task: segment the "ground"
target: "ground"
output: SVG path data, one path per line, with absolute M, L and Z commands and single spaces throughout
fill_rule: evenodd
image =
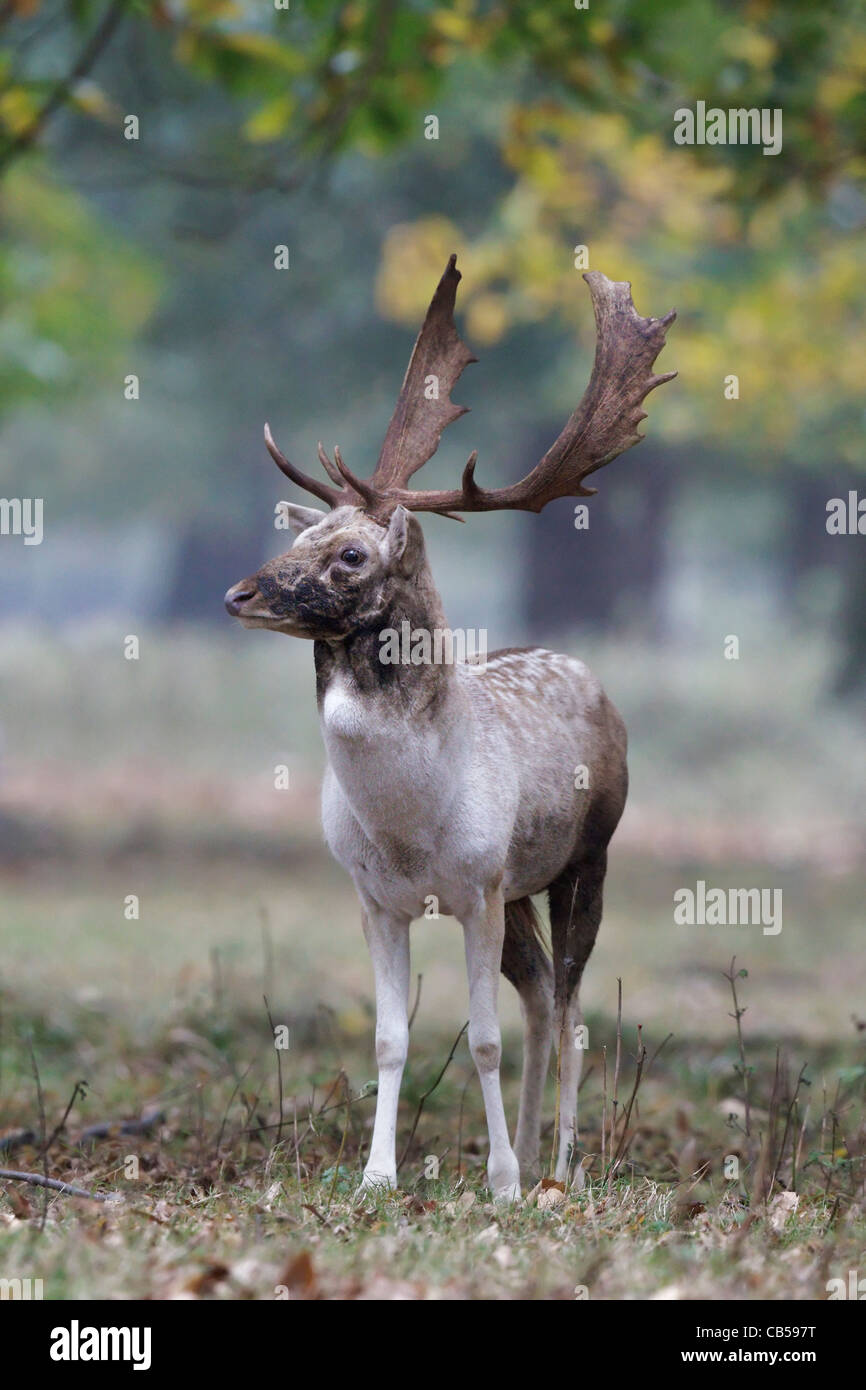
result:
M 121 640 L 102 632 L 70 638 L 28 633 L 0 645 L 0 696 L 7 754 L 0 768 L 0 1167 L 45 1174 L 123 1202 L 99 1202 L 0 1178 L 0 1279 L 42 1279 L 44 1298 L 725 1298 L 826 1299 L 829 1280 L 866 1276 L 863 882 L 863 715 L 829 704 L 821 682 L 833 659 L 815 642 L 754 641 L 740 668 L 711 652 L 666 651 L 638 638 L 574 649 L 598 671 L 626 716 L 631 738 L 630 804 L 612 845 L 604 920 L 583 993 L 588 1030 L 580 1141 L 584 1187 L 530 1191 L 516 1208 L 493 1207 L 485 1189 L 486 1136 L 478 1086 L 462 1029 L 467 1007 L 461 931 L 450 918 L 413 926 L 413 973 L 422 977 L 400 1110 L 400 1190 L 389 1197 L 355 1197 L 374 1108 L 372 978 L 350 883 L 324 852 L 315 809 L 321 760 L 307 650 L 299 644 L 142 633 L 140 663 L 123 661 Z M 703 879 L 710 886 L 781 890 L 783 930 L 675 924 L 674 893 Z M 502 981 L 503 1089 L 513 1126 L 519 1085 L 521 1020 L 512 989 Z M 611 1150 L 619 979 L 623 997 L 616 1133 Z M 546 1100 L 545 1163 L 553 1150 L 554 1066 Z M 745 1079 L 729 979 L 732 956 L 745 1051 Z M 274 1028 L 288 1028 L 287 1048 L 274 1048 Z M 289 790 L 276 790 L 281 765 L 290 768 Z
M 421 987 L 401 1108 L 401 1190 L 379 1199 L 355 1196 L 374 1105 L 370 974 L 350 892 L 323 858 L 291 873 L 214 866 L 194 877 L 142 859 L 103 879 L 97 897 L 73 877 L 20 877 L 8 894 L 4 957 L 2 1113 L 4 1132 L 35 1129 L 34 1139 L 0 1156 L 3 1166 L 50 1174 L 94 1192 L 122 1194 L 122 1205 L 48 1194 L 34 1187 L 7 1182 L 0 1189 L 0 1273 L 43 1281 L 44 1297 L 605 1298 L 823 1298 L 828 1280 L 864 1266 L 863 1030 L 857 1019 L 859 981 L 828 972 L 816 940 L 798 970 L 773 979 L 773 938 L 736 940 L 738 981 L 756 1148 L 771 1129 L 778 1154 L 793 1085 L 804 1062 L 807 1068 L 766 1213 L 758 1200 L 759 1158 L 749 1166 L 726 940 L 709 940 L 672 966 L 656 923 L 632 930 L 656 868 L 627 858 L 612 875 L 607 920 L 587 980 L 588 1063 L 581 1098 L 581 1152 L 589 1173 L 582 1191 L 546 1189 L 513 1208 L 495 1207 L 485 1189 L 486 1139 L 478 1089 L 464 1035 L 408 1142 L 422 1096 L 436 1083 L 462 1025 L 465 1002 L 459 929 L 450 919 L 414 928 Z M 616 1037 L 617 975 L 623 980 L 620 1116 L 634 1086 L 638 1022 L 647 1055 L 619 1171 L 606 1182 L 600 1158 L 604 1048 L 610 1121 Z M 503 980 L 504 1074 L 508 1111 L 515 1114 L 520 1060 L 519 1021 L 510 988 Z M 840 878 L 799 884 L 840 921 L 854 920 L 850 881 Z M 808 1039 L 796 1025 L 817 977 L 841 1038 L 833 1040 L 813 1021 Z M 145 1135 L 112 1135 L 81 1143 L 87 1125 L 147 1116 L 156 1109 L 164 1116 Z M 88 1082 L 42 1160 L 38 1076 L 47 1138 L 55 1130 L 78 1079 Z M 125 921 L 120 907 L 132 884 L 140 897 L 140 920 Z M 777 1047 L 788 1072 L 769 1115 Z M 289 1028 L 287 1051 L 275 1050 L 264 995 L 274 1025 Z M 731 1156 L 740 1161 L 740 1181 L 725 1179 Z M 553 1113 L 553 1068 L 546 1113 Z

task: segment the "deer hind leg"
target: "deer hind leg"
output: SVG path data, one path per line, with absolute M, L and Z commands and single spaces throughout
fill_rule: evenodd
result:
M 606 850 L 600 850 L 570 866 L 549 888 L 555 988 L 554 1015 L 554 1045 L 558 1053 L 559 1077 L 559 1146 L 555 1172 L 556 1179 L 565 1180 L 574 1167 L 573 1156 L 577 1138 L 577 1103 L 583 1056 L 582 1016 L 579 999 L 579 990 L 584 967 L 594 945 L 602 916 L 603 886 L 606 869 Z
M 515 1149 L 523 1182 L 531 1185 L 540 1175 L 540 1134 L 544 1088 L 549 1062 L 553 1020 L 553 968 L 539 938 L 537 921 L 530 898 L 524 898 L 505 905 L 505 932 L 501 971 L 518 992 L 524 1024 L 524 1055 Z
M 520 1174 L 518 1161 L 510 1145 L 500 1085 L 501 1036 L 497 1010 L 498 987 L 505 933 L 503 900 L 501 886 L 486 892 L 482 909 L 461 919 L 463 924 L 470 999 L 469 1047 L 478 1072 L 485 1106 L 490 1143 L 488 1178 L 494 1197 L 499 1200 L 514 1201 L 520 1198 Z

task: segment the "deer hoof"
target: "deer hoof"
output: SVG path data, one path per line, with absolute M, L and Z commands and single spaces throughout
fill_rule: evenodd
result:
M 358 1192 L 371 1192 L 377 1195 L 386 1195 L 397 1187 L 397 1181 L 396 1168 L 386 1172 L 367 1169 L 364 1173 Z
M 494 1190 L 493 1196 L 496 1202 L 512 1204 L 521 1201 L 521 1188 L 519 1182 L 515 1182 Z

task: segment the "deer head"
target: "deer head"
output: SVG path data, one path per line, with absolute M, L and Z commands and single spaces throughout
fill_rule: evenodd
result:
M 439 491 L 410 490 L 409 479 L 435 454 L 443 429 L 468 409 L 454 404 L 449 395 L 466 365 L 476 360 L 459 337 L 453 317 L 457 286 L 461 278 L 453 254 L 436 289 L 414 349 L 374 473 L 367 481 L 355 476 L 335 447 L 333 462 L 320 445 L 317 453 L 330 483 L 303 473 L 284 456 L 265 425 L 266 447 L 283 474 L 329 506 L 329 513 L 285 503 L 285 514 L 298 537 L 291 551 L 267 563 L 254 576 L 233 586 L 225 596 L 226 608 L 246 626 L 271 628 L 293 635 L 336 641 L 373 624 L 391 605 L 395 590 L 410 585 L 426 567 L 422 534 L 411 512 L 432 512 L 463 521 L 459 513 L 513 509 L 537 512 L 556 497 L 593 495 L 583 480 L 642 439 L 636 426 L 647 416 L 640 406 L 650 391 L 677 373 L 652 374 L 653 365 L 665 342 L 665 330 L 676 317 L 674 310 L 661 319 L 643 318 L 635 312 L 629 282 L 612 282 L 598 271 L 585 273 L 595 311 L 597 342 L 593 372 L 583 399 L 550 449 L 525 478 L 505 488 L 482 489 L 474 479 L 477 453 L 470 455 L 458 489 Z

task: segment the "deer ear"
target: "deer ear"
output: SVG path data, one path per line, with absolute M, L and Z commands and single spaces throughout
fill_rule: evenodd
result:
M 402 573 L 406 575 L 412 574 L 417 566 L 419 554 L 423 551 L 423 534 L 417 521 L 407 509 L 401 505 L 394 510 L 389 522 L 385 543 L 386 554 L 390 563 Z
M 393 512 L 389 521 L 385 543 L 387 554 L 389 561 L 395 564 L 401 560 L 407 547 L 409 515 L 407 509 L 400 505 Z
M 285 501 L 281 501 L 278 505 L 278 511 L 285 519 L 285 524 L 297 535 L 322 521 L 327 514 L 317 509 L 307 507 Z

